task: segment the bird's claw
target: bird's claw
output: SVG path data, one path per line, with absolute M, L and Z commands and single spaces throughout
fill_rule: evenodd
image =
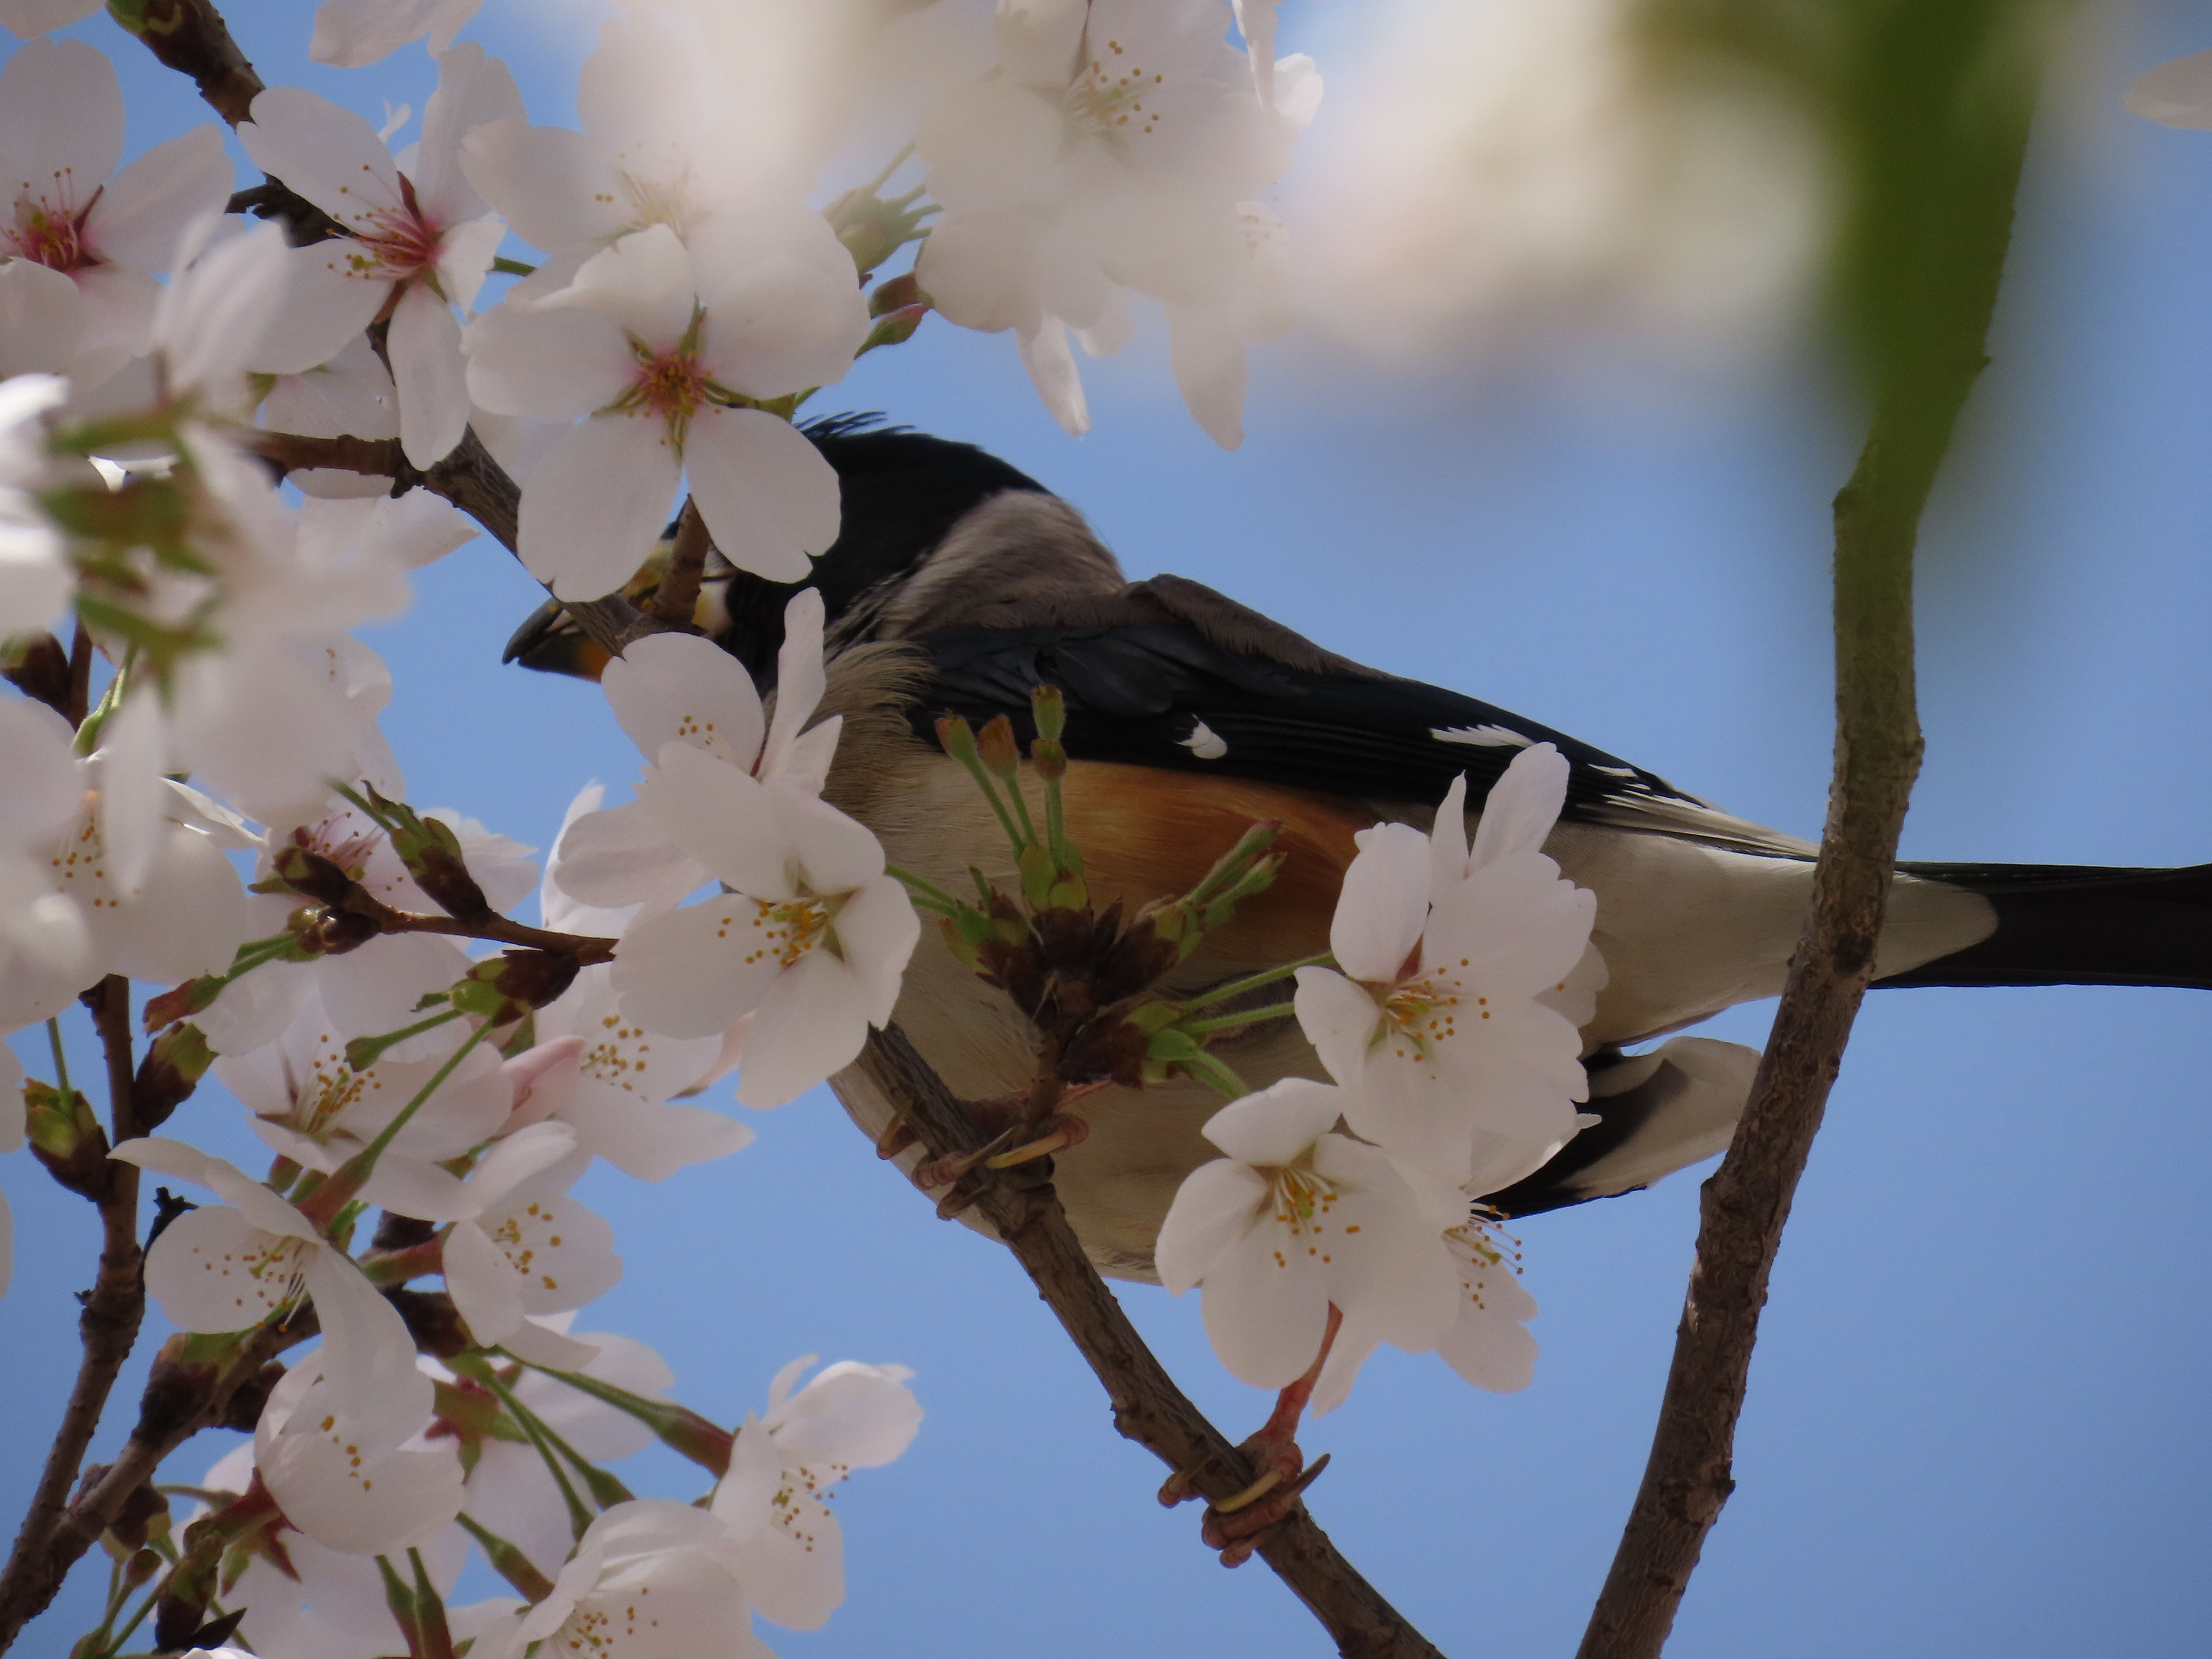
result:
M 1303 1468 L 1303 1453 L 1294 1442 L 1263 1442 L 1257 1436 L 1243 1448 L 1262 1467 L 1259 1477 L 1241 1492 L 1208 1507 L 1201 1525 L 1201 1541 L 1219 1552 L 1223 1566 L 1240 1566 L 1256 1549 L 1261 1534 L 1299 1506 L 1304 1493 L 1328 1467 L 1331 1455 L 1325 1453 L 1310 1468 Z
M 1081 1143 L 1091 1133 L 1086 1120 L 1062 1111 L 1048 1116 L 1031 1126 L 1037 1133 L 1033 1139 L 983 1160 L 986 1167 L 994 1170 L 1005 1170 L 1025 1164 Z

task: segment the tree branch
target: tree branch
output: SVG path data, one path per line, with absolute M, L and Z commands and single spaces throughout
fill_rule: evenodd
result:
M 112 1161 L 107 1167 L 111 1184 L 99 1203 L 104 1237 L 94 1286 L 84 1295 L 79 1323 L 83 1355 L 58 1429 L 0 1580 L 0 1650 L 4 1650 L 25 1621 L 46 1606 L 82 1547 L 79 1546 L 58 1569 L 51 1565 L 65 1523 L 64 1507 L 120 1369 L 134 1347 L 143 1314 L 143 1259 L 137 1232 L 139 1171 L 132 1165 Z M 137 1133 L 132 1116 L 133 1069 L 128 980 L 109 975 L 87 994 L 103 1045 L 113 1138 L 118 1142 Z
M 137 35 L 161 63 L 191 77 L 204 99 L 233 127 L 248 119 L 252 101 L 265 86 L 236 44 L 211 0 L 140 0 L 136 24 L 122 15 L 129 8 L 111 8 L 125 27 Z
M 1209 1501 L 1226 1500 L 1251 1485 L 1257 1469 L 1184 1395 L 1144 1342 L 1075 1238 L 1040 1163 L 999 1173 L 978 1167 L 961 1178 L 1107 1390 L 1118 1432 L 1146 1446 Z M 1442 1659 L 1436 1650 L 1340 1553 L 1302 1506 L 1260 1536 L 1257 1552 L 1323 1625 L 1349 1659 Z M 884 1092 L 933 1157 L 976 1151 L 985 1136 L 896 1025 L 872 1034 L 858 1063 L 872 1085 Z
M 1658 1659 L 1708 1534 L 1733 1490 L 1733 1440 L 1773 1261 L 1860 1003 L 1871 980 L 1903 823 L 1923 752 L 1915 700 L 1911 574 L 1919 518 L 1979 369 L 2002 268 L 2035 90 L 2036 46 L 2013 33 L 2026 21 L 2013 0 L 1974 0 L 1940 14 L 1909 8 L 1886 11 L 1853 65 L 1869 87 L 1850 86 L 1865 177 L 1845 240 L 1845 311 L 1876 390 L 1869 435 L 1853 476 L 1834 500 L 1835 759 L 1829 810 L 1807 920 L 1749 1100 L 1723 1165 L 1704 1186 L 1697 1251 L 1649 1461 L 1615 1557 L 1579 1649 L 1579 1659 Z
M 585 966 L 612 961 L 617 940 L 611 938 L 567 933 L 531 927 L 497 915 L 488 920 L 464 921 L 449 916 L 398 910 L 383 903 L 356 884 L 336 908 L 366 917 L 383 933 L 417 933 L 477 939 L 571 956 Z

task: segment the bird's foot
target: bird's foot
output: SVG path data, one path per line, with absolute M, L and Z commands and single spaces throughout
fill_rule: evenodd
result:
M 1242 1491 L 1208 1506 L 1201 1527 L 1201 1540 L 1218 1552 L 1224 1566 L 1238 1566 L 1256 1550 L 1260 1535 L 1297 1508 L 1304 1492 L 1329 1464 L 1327 1453 L 1308 1468 L 1296 1438 L 1297 1428 L 1341 1323 L 1341 1313 L 1332 1304 L 1322 1346 L 1306 1374 L 1279 1392 L 1277 1403 L 1266 1425 L 1239 1445 L 1256 1470 L 1255 1479 Z M 1158 1492 L 1161 1504 L 1170 1507 L 1198 1496 L 1187 1472 L 1172 1474 Z
M 967 1109 L 981 1127 L 998 1131 L 980 1148 L 926 1160 L 914 1170 L 912 1178 L 925 1191 L 951 1186 L 979 1165 L 996 1171 L 1027 1164 L 1081 1143 L 1091 1133 L 1087 1121 L 1063 1109 L 1032 1121 L 1024 1112 L 1030 1097 L 1026 1091 L 968 1103 Z M 878 1142 L 879 1154 L 891 1158 L 915 1142 L 911 1132 L 901 1133 L 902 1125 L 896 1122 Z M 953 1216 L 974 1202 L 974 1194 L 956 1190 L 946 1194 L 939 1204 L 939 1217 Z M 1072 1086 L 1061 1091 L 1060 1104 L 1064 1107 L 1110 1085 L 1107 1081 Z

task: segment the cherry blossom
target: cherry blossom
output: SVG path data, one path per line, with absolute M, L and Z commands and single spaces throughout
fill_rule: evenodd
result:
M 619 1012 L 610 967 L 586 967 L 563 996 L 536 1012 L 535 1029 L 541 1048 L 561 1047 L 560 1077 L 536 1081 L 537 1100 L 516 1109 L 556 1119 L 574 1129 L 583 1149 L 641 1180 L 659 1182 L 682 1168 L 728 1156 L 750 1143 L 752 1131 L 719 1111 L 676 1103 L 669 1097 L 699 1085 L 719 1066 L 722 1044 L 719 1036 L 685 1039 L 652 1033 Z
M 581 421 L 558 434 L 522 496 L 519 550 L 526 565 L 561 598 L 597 598 L 629 577 L 664 525 L 683 476 L 720 551 L 738 567 L 781 581 L 800 581 L 838 534 L 839 495 L 836 473 L 813 445 L 781 416 L 748 404 L 842 379 L 870 326 L 849 260 L 820 217 L 795 210 L 757 228 L 724 224 L 695 257 L 665 223 L 631 234 L 583 263 L 571 285 L 523 307 L 511 299 L 469 326 L 468 392 L 489 410 Z
M 67 398 L 67 383 L 51 375 L 19 375 L 0 385 L 0 634 L 9 636 L 49 628 L 58 623 L 68 606 L 73 586 L 72 572 L 64 557 L 61 539 L 27 489 L 42 481 L 36 451 L 39 417 Z
M 916 132 L 931 197 L 945 209 L 917 258 L 916 276 L 949 320 L 987 331 L 1013 331 L 1040 396 L 1068 431 L 1087 430 L 1088 414 L 1067 337 L 1073 329 L 1091 355 L 1109 354 L 1128 338 L 1127 291 L 1157 297 L 1168 309 L 1176 378 L 1194 416 L 1224 447 L 1241 441 L 1244 338 L 1258 331 L 1244 295 L 1267 270 L 1270 236 L 1250 234 L 1266 221 L 1244 211 L 1252 197 L 1279 179 L 1321 91 L 1309 60 L 1297 57 L 1272 66 L 1269 99 L 1255 98 L 1250 71 L 1226 42 L 1220 9 L 1182 0 L 1054 0 L 1000 10 L 996 70 L 937 105 Z
M 1160 1231 L 1155 1259 L 1161 1281 L 1174 1294 L 1202 1286 L 1202 1317 L 1215 1352 L 1233 1375 L 1257 1387 L 1284 1388 L 1304 1374 L 1321 1352 L 1332 1303 L 1343 1312 L 1345 1327 L 1416 1352 L 1434 1344 L 1455 1316 L 1457 1282 L 1440 1235 L 1437 1197 L 1415 1185 L 1383 1152 L 1333 1131 L 1349 1103 L 1348 1091 L 1293 1078 L 1230 1103 L 1206 1122 L 1203 1133 L 1228 1156 L 1194 1170 L 1179 1189 Z
M 434 1388 L 430 1379 L 410 1364 L 404 1376 L 387 1376 L 373 1407 L 356 1406 L 336 1367 L 346 1362 L 324 1347 L 291 1368 L 273 1391 L 255 1429 L 255 1468 L 291 1526 L 332 1551 L 362 1556 L 393 1553 L 423 1543 L 451 1525 L 461 1505 L 464 1473 L 453 1441 L 425 1437 L 432 1422 Z
M 247 1329 L 295 1304 L 303 1292 L 313 1297 L 324 1338 L 324 1360 L 336 1406 L 363 1421 L 389 1426 L 380 1412 L 406 1420 L 412 1407 L 393 1394 L 413 1389 L 415 1345 L 399 1316 L 343 1253 L 325 1242 L 299 1210 L 228 1163 L 166 1136 L 124 1141 L 112 1157 L 212 1189 L 226 1202 L 194 1210 L 173 1220 L 147 1255 L 145 1283 L 172 1322 L 184 1330 L 222 1333 Z
M 259 1659 L 375 1659 L 404 1650 L 405 1642 L 390 1608 L 381 1575 L 373 1558 L 332 1550 L 291 1525 L 281 1523 L 252 1540 L 243 1571 L 230 1586 L 225 1601 L 245 1612 L 238 1633 Z M 459 1527 L 447 1527 L 418 1546 L 431 1583 L 441 1595 L 450 1595 L 466 1560 L 469 1540 Z M 201 1478 L 198 1485 L 208 1494 L 234 1497 L 246 1492 L 254 1475 L 254 1445 L 249 1439 L 228 1450 Z
M 621 1278 L 622 1262 L 611 1250 L 612 1231 L 604 1219 L 565 1194 L 590 1160 L 588 1153 L 574 1157 L 575 1134 L 563 1124 L 530 1125 L 496 1144 L 466 1183 L 466 1210 L 446 1236 L 442 1254 L 447 1289 L 479 1346 L 503 1346 L 518 1357 L 564 1369 L 577 1369 L 592 1356 L 589 1346 L 530 1322 L 532 1316 L 573 1310 L 611 1288 Z
M 773 1622 L 794 1630 L 820 1629 L 845 1596 L 842 1528 L 826 1501 L 853 1469 L 885 1465 L 902 1455 L 918 1430 L 923 1412 L 906 1384 L 912 1373 L 905 1368 L 842 1361 L 825 1368 L 793 1395 L 793 1384 L 818 1358 L 810 1354 L 791 1362 L 774 1378 L 766 1416 L 749 1414 L 732 1444 L 729 1470 L 714 1491 L 712 1510 L 738 1540 L 737 1564 L 753 1608 Z
M 1568 764 L 1549 744 L 1522 750 L 1491 792 L 1473 850 L 1464 856 L 1455 799 L 1448 800 L 1434 841 L 1406 825 L 1382 823 L 1358 834 L 1359 853 L 1346 872 L 1330 936 L 1339 969 L 1300 969 L 1295 1006 L 1304 1030 L 1346 1092 L 1344 1113 L 1353 1131 L 1454 1186 L 1474 1177 L 1481 1164 L 1531 1168 L 1578 1128 L 1573 1103 L 1588 1097 L 1575 1024 L 1540 998 L 1563 989 L 1588 948 L 1595 900 L 1563 878 L 1540 848 L 1563 802 Z
M 608 1659 L 771 1659 L 766 1649 L 749 1634 L 745 1595 L 736 1571 L 734 1546 L 724 1524 L 706 1511 L 667 1500 L 642 1499 L 617 1504 L 594 1519 L 556 1579 L 551 1592 L 533 1607 L 517 1610 L 479 1635 L 471 1659 L 520 1659 L 533 1647 L 539 1655 L 598 1655 Z
M 823 603 L 817 589 L 807 588 L 794 595 L 786 605 L 774 720 L 768 721 L 751 678 L 735 658 L 700 637 L 670 633 L 640 639 L 605 668 L 600 682 L 619 724 L 650 761 L 673 742 L 693 747 L 774 787 L 808 798 L 818 796 L 825 782 L 843 719 L 837 715 L 808 727 L 826 684 L 823 657 Z M 644 805 L 571 814 L 558 844 L 558 874 L 548 883 L 569 897 L 599 908 L 651 915 L 667 910 L 708 879 L 707 869 L 670 838 Z
M 777 788 L 679 741 L 665 744 L 639 797 L 666 836 L 729 889 L 722 896 L 637 922 L 617 945 L 613 975 L 623 1013 L 668 1035 L 701 1036 L 726 1030 L 741 1014 L 756 1013 L 740 1064 L 739 1100 L 757 1109 L 781 1105 L 853 1060 L 870 1026 L 888 1021 L 921 925 L 901 884 L 885 872 L 881 846 L 866 828 L 818 800 Z
M 403 173 L 365 119 L 299 88 L 275 88 L 259 94 L 238 137 L 253 161 L 337 220 L 351 234 L 295 250 L 289 304 L 256 366 L 273 371 L 300 372 L 327 361 L 380 314 L 390 317 L 387 347 L 398 393 L 400 436 L 408 459 L 429 467 L 460 442 L 469 410 L 453 305 L 471 307 L 505 230 L 501 220 L 488 212 L 458 166 L 458 149 L 471 127 L 521 114 L 520 98 L 504 65 L 470 44 L 444 53 L 411 173 Z
M 458 33 L 473 17 L 482 0 L 324 0 L 316 11 L 315 28 L 307 50 L 315 61 L 348 69 L 374 64 L 410 41 L 428 35 L 427 46 L 432 56 L 442 58 L 449 51 Z
M 50 272 L 74 288 L 74 306 L 56 288 L 46 301 L 53 320 L 75 316 L 47 347 L 84 390 L 103 381 L 127 360 L 147 350 L 159 289 L 153 274 L 167 269 L 185 226 L 198 216 L 221 211 L 235 182 L 218 127 L 203 124 L 156 146 L 118 172 L 124 142 L 124 111 L 119 83 L 107 56 L 83 41 L 40 39 L 16 49 L 0 72 L 0 185 L 13 198 L 0 222 L 0 257 L 27 267 L 17 277 L 52 287 Z
M 48 878 L 51 841 L 75 821 L 82 808 L 82 787 L 67 721 L 46 706 L 26 699 L 0 699 L 0 770 L 11 787 L 0 793 L 0 1031 L 10 1031 L 59 1012 L 94 978 L 92 939 L 84 915 L 72 900 L 54 891 Z

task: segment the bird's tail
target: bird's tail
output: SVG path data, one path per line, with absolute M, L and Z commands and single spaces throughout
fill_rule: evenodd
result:
M 1995 932 L 1977 944 L 1875 982 L 1878 988 L 2037 986 L 2073 984 L 2212 988 L 2212 864 L 2172 869 L 1914 863 L 1899 866 L 1902 873 L 1964 889 L 1989 899 L 1997 915 Z

